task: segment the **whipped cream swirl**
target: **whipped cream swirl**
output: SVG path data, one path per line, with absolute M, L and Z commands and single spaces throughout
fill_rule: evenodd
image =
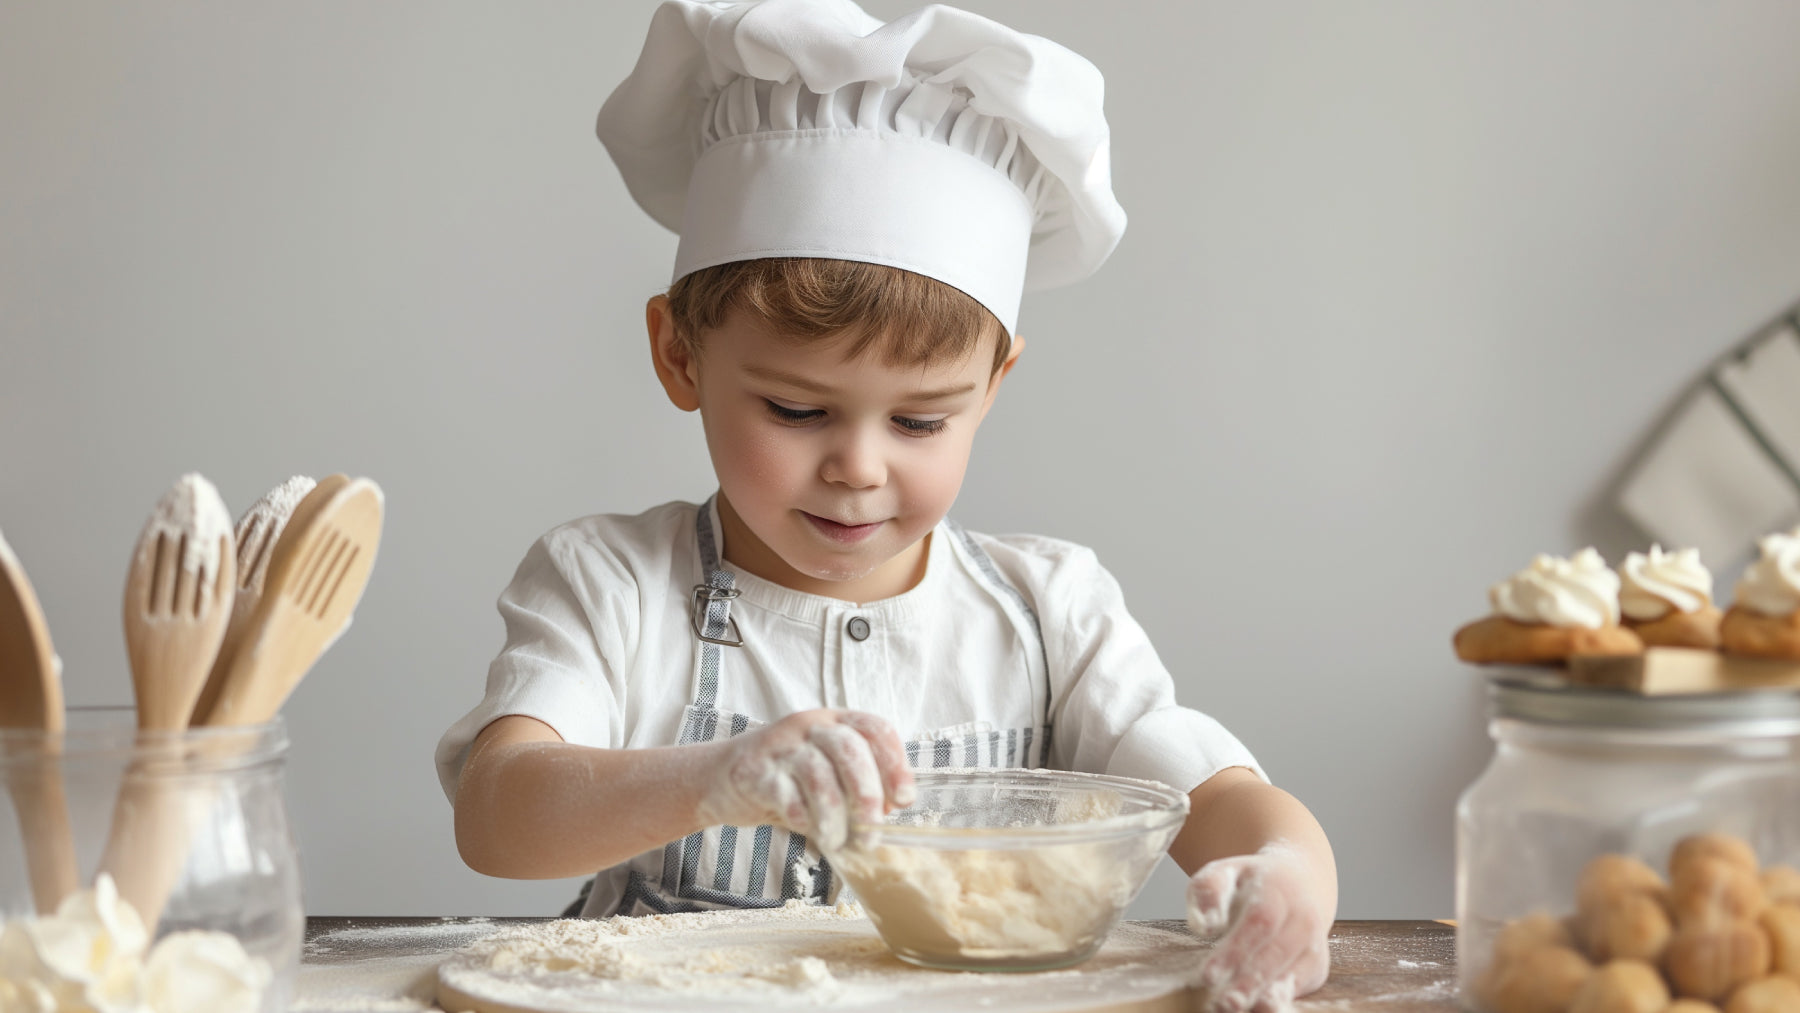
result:
M 0 1011 L 27 1013 L 257 1013 L 273 974 L 267 961 L 249 956 L 235 936 L 220 932 L 187 931 L 168 934 L 150 947 L 149 933 L 141 917 L 119 894 L 111 877 L 102 873 L 92 889 L 67 896 L 53 915 L 13 919 L 0 926 Z
M 1490 602 L 1496 613 L 1521 623 L 1597 629 L 1618 624 L 1620 580 L 1593 548 L 1585 548 L 1569 559 L 1544 555 L 1536 556 L 1529 567 L 1492 586 L 1489 591 Z
M 1735 586 L 1736 604 L 1766 616 L 1777 617 L 1789 615 L 1800 609 L 1800 527 L 1791 532 L 1770 534 L 1759 540 L 1761 557 L 1746 570 Z
M 1688 548 L 1665 553 L 1659 545 L 1653 545 L 1648 553 L 1629 553 L 1620 568 L 1621 583 L 1620 602 L 1623 615 L 1640 622 L 1655 621 L 1674 611 L 1692 614 L 1711 604 L 1713 576 L 1700 561 L 1697 548 Z

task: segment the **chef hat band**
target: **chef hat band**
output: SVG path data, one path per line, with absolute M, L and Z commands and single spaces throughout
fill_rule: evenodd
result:
M 674 273 L 677 278 L 705 267 L 751 258 L 810 257 L 854 260 L 910 270 L 950 284 L 977 300 L 1012 330 L 1023 286 L 1033 214 L 1027 195 L 986 152 L 968 152 L 930 137 L 930 123 L 913 123 L 922 132 L 904 134 L 845 124 L 829 113 L 806 118 L 813 125 L 779 130 L 732 130 L 729 136 L 712 140 L 695 164 L 684 211 Z M 989 119 L 966 111 L 960 119 L 986 122 L 960 132 L 958 142 L 985 147 L 985 138 L 1002 136 Z M 725 110 L 736 106 L 738 88 L 720 93 L 720 120 L 740 127 Z M 783 87 L 775 97 L 792 124 L 797 89 Z M 803 95 L 810 110 L 829 110 L 841 100 L 837 96 Z M 845 91 L 878 92 L 872 85 Z M 1018 153 L 1016 142 L 1002 148 Z
M 681 233 L 673 277 L 745 258 L 808 257 L 853 260 L 905 269 L 950 284 L 977 300 L 1013 332 L 1022 291 L 1070 282 L 1095 271 L 1119 240 L 1125 217 L 1111 194 L 1108 140 L 1098 70 L 1061 46 L 952 8 L 930 7 L 884 26 L 847 0 L 766 0 L 739 4 L 668 0 L 657 12 L 638 65 L 601 109 L 597 130 L 636 200 L 660 222 Z

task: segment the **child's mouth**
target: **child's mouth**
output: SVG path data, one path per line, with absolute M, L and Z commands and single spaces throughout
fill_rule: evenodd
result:
M 870 536 L 880 527 L 882 522 L 848 525 L 803 511 L 799 512 L 822 534 L 830 540 L 843 544 L 854 544 Z

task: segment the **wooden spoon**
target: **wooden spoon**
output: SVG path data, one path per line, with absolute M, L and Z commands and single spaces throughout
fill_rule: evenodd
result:
M 61 663 L 55 654 L 38 600 L 22 568 L 4 538 L 0 536 L 0 727 L 43 732 L 45 753 L 55 750 L 55 737 L 64 730 L 64 708 L 60 677 Z M 67 803 L 58 767 L 50 756 L 26 757 L 8 756 L 9 769 L 21 761 L 25 766 L 8 777 L 24 840 L 27 866 L 36 908 L 41 915 L 53 913 L 63 897 L 79 887 L 79 875 Z
M 308 476 L 293 476 L 266 493 L 240 518 L 235 529 L 237 588 L 228 625 L 216 659 L 194 708 L 195 714 L 205 714 L 215 706 L 225 675 L 243 642 L 261 598 L 273 550 L 297 506 L 318 484 Z
M 295 509 L 273 552 L 262 596 L 242 644 L 225 673 L 211 706 L 195 715 L 195 725 L 247 725 L 271 720 L 311 665 L 347 628 L 372 570 L 381 531 L 384 503 L 380 488 L 372 480 L 335 475 L 322 480 Z
M 128 575 L 124 600 L 124 624 L 141 734 L 185 731 L 196 699 L 214 662 L 229 618 L 235 583 L 235 554 L 229 513 L 214 486 L 197 473 L 183 476 L 162 496 L 139 538 Z M 156 763 L 180 759 L 173 741 L 153 734 L 141 742 L 140 759 L 125 773 L 101 867 L 114 877 L 121 896 L 132 904 L 152 932 L 179 873 L 186 846 L 185 807 L 178 787 L 148 768 Z M 170 755 L 157 755 L 166 744 Z

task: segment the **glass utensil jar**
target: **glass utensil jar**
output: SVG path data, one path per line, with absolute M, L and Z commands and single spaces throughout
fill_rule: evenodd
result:
M 1505 672 L 1489 678 L 1495 756 L 1462 796 L 1457 809 L 1456 897 L 1458 974 L 1464 1008 L 1507 1013 L 1513 1001 L 1501 994 L 1503 979 L 1549 1003 L 1562 975 L 1571 991 L 1583 974 L 1613 958 L 1629 956 L 1663 973 L 1671 973 L 1671 934 L 1681 927 L 1680 906 L 1666 881 L 1677 844 L 1706 834 L 1705 844 L 1737 849 L 1748 861 L 1750 881 L 1800 859 L 1800 693 L 1758 691 L 1662 696 L 1575 687 L 1543 674 Z M 1633 879 L 1642 911 L 1644 925 L 1598 923 L 1590 909 L 1605 886 L 1603 873 Z M 1525 947 L 1554 944 L 1559 956 L 1514 976 L 1508 962 Z M 1740 921 L 1755 927 L 1756 915 L 1742 910 Z M 1587 971 L 1567 951 L 1583 954 Z
M 147 1008 L 157 1013 L 277 1013 L 288 1008 L 297 974 L 304 926 L 299 862 L 284 803 L 284 766 L 288 741 L 282 722 L 234 728 L 198 728 L 177 732 L 139 732 L 129 708 L 72 708 L 64 733 L 0 728 L 0 778 L 5 787 L 0 837 L 0 1009 L 13 1000 L 59 1008 Z

